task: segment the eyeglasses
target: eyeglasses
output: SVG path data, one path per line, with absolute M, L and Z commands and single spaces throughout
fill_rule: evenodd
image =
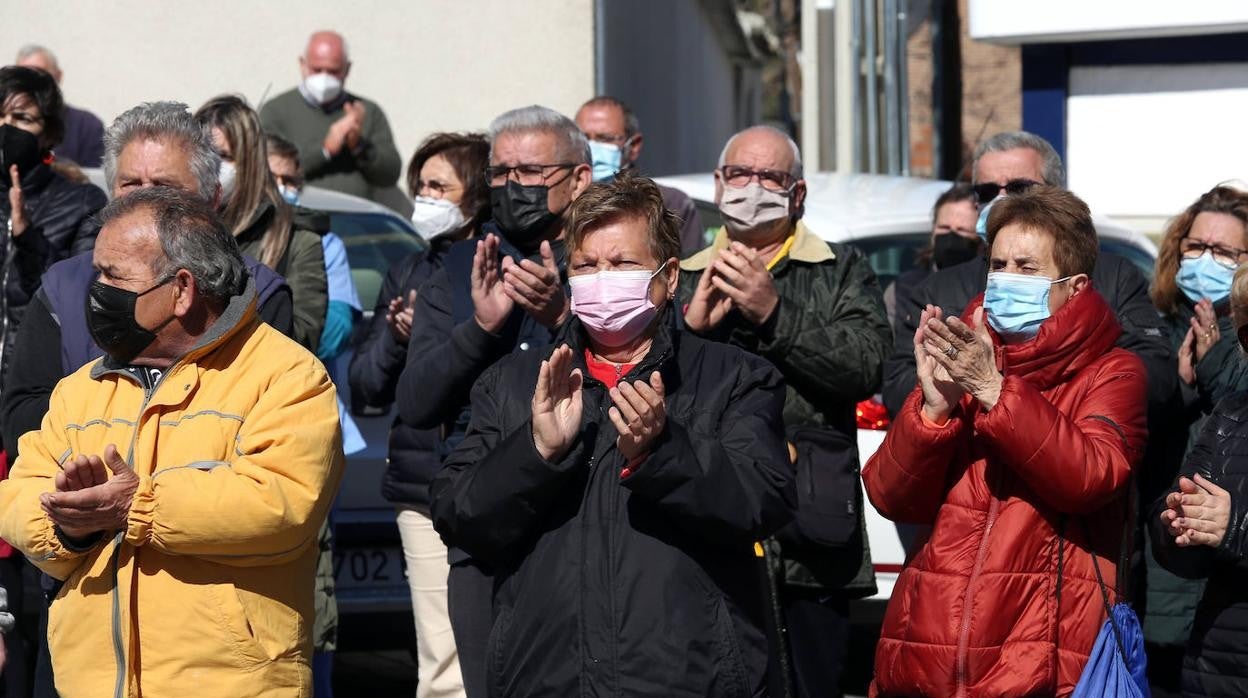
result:
M 513 166 L 489 166 L 484 169 L 484 177 L 490 186 L 502 186 L 510 179 L 517 181 L 522 185 L 529 186 L 544 184 L 547 178 L 562 169 L 575 168 L 579 163 L 566 162 L 553 164 L 524 164 Z
M 1013 179 L 1002 185 L 992 182 L 981 183 L 973 186 L 973 190 L 979 204 L 984 204 L 996 198 L 1003 189 L 1007 195 L 1014 195 L 1022 193 L 1035 186 L 1039 186 L 1041 183 L 1033 180 L 1025 179 Z
M 425 190 L 436 196 L 432 198 L 443 198 L 450 192 L 456 191 L 463 188 L 459 186 L 451 183 L 434 180 L 417 180 L 417 193 L 422 195 Z
M 1183 238 L 1180 247 L 1182 255 L 1185 259 L 1198 259 L 1207 251 L 1211 252 L 1214 261 L 1220 265 L 1229 269 L 1234 269 L 1238 267 L 1243 256 L 1248 254 L 1248 250 L 1227 247 L 1220 245 L 1209 244 L 1202 241 L 1189 238 Z
M 732 165 L 726 165 L 718 169 L 722 180 L 732 187 L 739 188 L 747 186 L 752 180 L 757 179 L 763 188 L 774 192 L 788 192 L 796 182 L 794 175 L 785 171 L 770 169 L 754 169 L 742 166 Z

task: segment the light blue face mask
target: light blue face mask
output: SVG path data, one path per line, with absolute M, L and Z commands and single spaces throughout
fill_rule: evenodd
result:
M 1005 195 L 1000 195 L 995 198 L 986 204 L 981 206 L 977 220 L 975 229 L 977 234 L 982 241 L 987 242 L 987 223 L 990 210 L 995 203 Z
M 1226 267 L 1214 260 L 1211 251 L 1207 250 L 1199 258 L 1191 259 L 1183 258 L 1176 277 L 1177 285 L 1194 304 L 1205 298 L 1216 304 L 1226 299 L 1229 295 L 1235 270 Z
M 279 186 L 279 190 L 284 200 L 292 206 L 296 206 L 299 204 L 300 194 L 298 190 L 292 187 L 287 187 Z
M 988 323 L 1007 343 L 1025 342 L 1034 338 L 1038 333 L 1043 322 L 1050 317 L 1049 298 L 1052 285 L 1068 280 L 1070 276 L 1055 280 L 1045 277 L 1003 272 L 988 273 L 984 302 Z
M 611 179 L 620 171 L 622 159 L 622 148 L 618 145 L 590 140 L 589 142 L 592 160 L 592 178 L 594 182 L 606 181 Z

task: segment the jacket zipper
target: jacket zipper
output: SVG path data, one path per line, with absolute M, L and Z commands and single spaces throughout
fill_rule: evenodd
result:
M 966 696 L 967 668 L 967 656 L 969 652 L 969 636 L 972 613 L 972 603 L 973 593 L 988 552 L 987 543 L 1000 508 L 1000 501 L 996 496 L 992 496 L 983 533 L 980 538 L 974 566 L 963 597 L 963 616 L 960 628 L 956 659 L 956 685 L 955 696 Z
M 121 530 L 114 539 L 114 581 L 112 593 L 113 601 L 113 641 L 115 657 L 117 665 L 117 677 L 114 694 L 115 698 L 124 698 L 127 677 L 126 654 L 122 629 L 121 602 L 119 584 L 121 561 L 121 551 L 126 533 Z M 145 386 L 142 380 L 122 370 L 117 373 L 137 382 L 144 391 L 144 399 L 139 410 L 128 449 L 126 459 L 131 468 L 135 468 L 134 455 L 138 433 L 146 410 L 157 389 L 158 385 L 153 385 L 150 390 Z M 162 383 L 176 365 L 171 367 L 162 377 Z

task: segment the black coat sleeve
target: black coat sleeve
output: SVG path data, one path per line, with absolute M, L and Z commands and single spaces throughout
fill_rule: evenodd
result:
M 64 376 L 60 353 L 61 339 L 60 327 L 50 311 L 43 293 L 39 291 L 26 308 L 23 322 L 19 325 L 0 401 L 0 419 L 3 423 L 2 436 L 9 463 L 13 463 L 18 455 L 18 440 L 25 433 L 39 429 L 49 406 L 52 390 Z
M 669 419 L 651 454 L 620 484 L 701 535 L 708 544 L 718 545 L 754 541 L 770 535 L 794 517 L 796 497 L 793 468 L 784 439 L 783 410 L 786 390 L 778 370 L 759 361 L 744 362 L 715 435 L 697 435 Z
M 1097 286 L 1115 312 L 1124 331 L 1117 345 L 1132 352 L 1144 362 L 1148 375 L 1148 389 L 1149 413 L 1155 418 L 1161 415 L 1174 396 L 1178 379 L 1176 359 L 1170 344 L 1170 330 L 1164 318 L 1158 312 L 1148 296 L 1148 282 L 1136 266 L 1123 258 L 1105 254 L 1098 264 Z
M 924 281 L 914 285 L 895 283 L 895 313 L 893 323 L 893 337 L 892 350 L 884 364 L 884 378 L 881 392 L 884 403 L 890 415 L 895 416 L 900 411 L 906 400 L 917 384 L 917 370 L 914 355 L 914 337 L 923 310 L 932 300 L 928 295 L 928 287 Z
M 516 395 L 503 396 L 496 393 L 504 361 L 486 370 L 471 391 L 472 417 L 464 439 L 448 457 L 442 469 L 431 484 L 431 513 L 434 526 L 448 544 L 466 551 L 475 558 L 494 564 L 505 564 L 515 555 L 520 542 L 526 539 L 562 494 L 564 487 L 577 471 L 584 471 L 579 441 L 558 463 L 547 461 L 538 453 L 533 438 L 530 419 L 510 431 L 501 422 L 501 402 Z
M 356 348 L 349 367 L 349 382 L 352 395 L 366 404 L 375 407 L 386 407 L 395 400 L 395 388 L 405 365 L 407 354 L 407 345 L 397 340 L 385 320 L 391 299 L 405 294 L 406 290 L 400 286 L 414 262 L 406 258 L 391 265 L 383 282 L 371 320 L 364 338 Z
M 439 269 L 422 288 L 413 312 L 412 333 L 408 347 L 406 364 L 400 376 L 396 392 L 396 402 L 401 420 L 410 426 L 425 429 L 437 427 L 450 420 L 467 401 L 474 382 L 492 364 L 505 354 L 508 345 L 504 337 L 485 332 L 472 317 L 456 325 L 453 320 L 450 283 L 445 269 Z

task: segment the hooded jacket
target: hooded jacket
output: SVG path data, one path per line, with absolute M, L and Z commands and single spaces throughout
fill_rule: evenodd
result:
M 624 379 L 637 380 L 659 370 L 666 390 L 666 424 L 648 456 L 626 469 L 608 413 L 612 402 L 604 385 L 590 376 L 584 358 L 588 338 L 577 318 L 566 323 L 554 346 L 567 343 L 585 377 L 581 431 L 570 451 L 555 463 L 540 457 L 532 439 L 531 402 L 541 363 L 553 349 L 515 353 L 488 369 L 473 388 L 470 429 L 432 484 L 434 526 L 448 542 L 495 569 L 494 619 L 487 650 L 491 696 L 756 696 L 764 691 L 767 660 L 761 580 L 752 545 L 792 519 L 795 495 L 792 468 L 783 439 L 784 388 L 779 373 L 765 361 L 736 348 L 707 341 L 677 330 L 672 312 L 664 311 L 650 352 Z
M 1146 379 L 1142 362 L 1133 353 L 1113 347 L 1122 329 L 1098 292 L 1089 289 L 1074 296 L 1045 323 L 1032 341 L 1004 346 L 995 336 L 997 364 L 1004 377 L 1000 398 L 989 412 L 966 394 L 945 424 L 939 427 L 922 416 L 922 388 L 916 388 L 904 404 L 882 445 L 864 469 L 865 490 L 878 510 L 893 521 L 934 526 L 930 537 L 901 573 L 888 606 L 876 654 L 873 696 L 992 696 L 1069 695 L 1077 681 L 1105 617 L 1091 551 L 1108 586 L 1114 586 L 1129 514 L 1131 480 L 1146 440 Z M 968 322 L 983 299 L 974 299 L 964 317 Z
M 57 385 L 41 429 L 21 437 L 21 454 L 8 480 L 0 483 L 0 534 L 44 571 L 65 583 L 50 611 L 48 633 L 58 693 L 65 698 L 179 695 L 189 691 L 201 696 L 311 696 L 310 643 L 317 533 L 335 494 L 343 465 L 335 392 L 319 360 L 256 318 L 254 285 L 250 282 L 194 347 L 172 365 L 149 391 L 129 371 L 105 358 L 84 366 Z M 103 536 L 88 547 L 70 547 L 40 508 L 40 493 L 52 491 L 60 463 L 78 455 L 102 454 L 107 444 L 115 444 L 140 478 L 125 530 Z

